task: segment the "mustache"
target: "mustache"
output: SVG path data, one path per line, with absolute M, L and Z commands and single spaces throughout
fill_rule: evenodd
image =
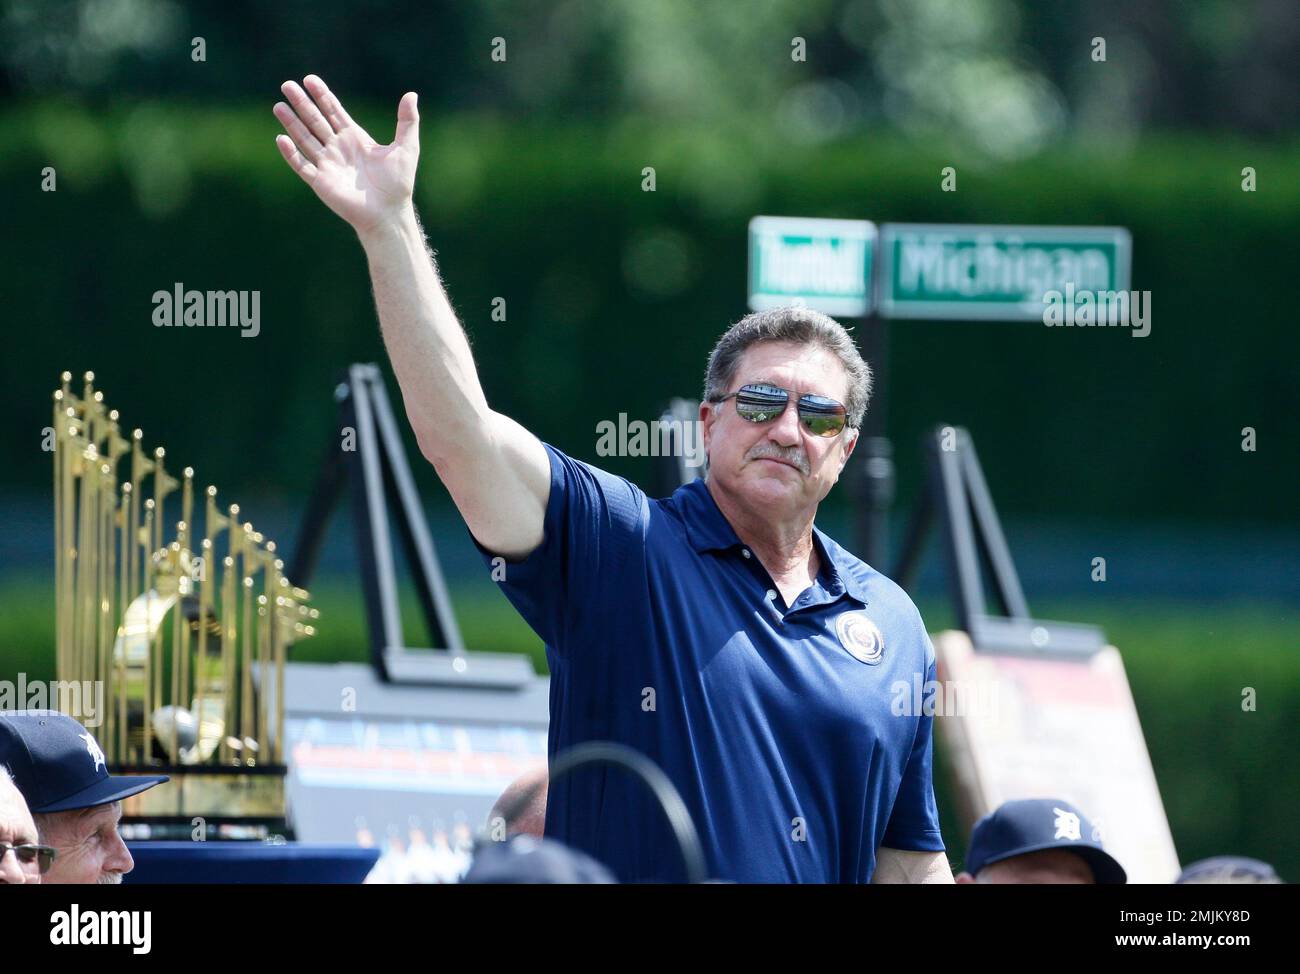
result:
M 101 873 L 96 880 L 96 884 L 101 885 L 114 885 L 123 883 L 123 874 L 119 872 L 112 872 L 110 873 Z
M 810 473 L 808 460 L 802 449 L 797 447 L 785 448 L 769 442 L 764 442 L 756 445 L 746 454 L 746 460 L 769 459 L 778 460 L 795 465 L 806 477 Z

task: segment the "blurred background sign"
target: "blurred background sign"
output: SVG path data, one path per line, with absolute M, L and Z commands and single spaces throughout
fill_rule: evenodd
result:
M 286 739 L 289 815 L 300 841 L 376 845 L 402 860 L 411 849 L 428 844 L 430 853 L 445 859 L 466 854 L 474 833 L 484 828 L 495 799 L 521 774 L 547 764 L 549 679 L 534 678 L 511 688 L 385 682 L 372 665 L 345 663 L 289 663 L 286 674 Z M 529 661 L 516 655 L 512 659 L 531 672 Z
M 467 826 L 471 832 L 483 827 L 493 802 L 519 775 L 546 763 L 549 680 L 542 678 L 507 692 L 491 688 L 473 692 L 464 687 L 396 685 L 379 680 L 371 667 L 353 663 L 325 664 L 294 663 L 288 669 L 286 739 L 290 769 L 288 788 L 291 816 L 300 839 L 310 842 L 353 842 L 362 823 L 380 840 L 389 828 L 404 827 L 412 815 L 426 823 Z
M 936 698 L 936 732 L 954 777 L 960 810 L 965 828 L 1009 799 L 1060 798 L 1085 809 L 1106 849 L 1124 866 L 1130 883 L 1171 883 L 1179 873 L 1179 861 L 1119 650 L 1110 645 L 1086 658 L 1064 658 L 1056 654 L 994 653 L 974 649 L 967 633 L 951 630 L 934 635 L 938 678 L 945 697 L 941 705 Z
M 1131 237 L 1127 229 L 1116 227 L 1071 227 L 916 224 L 885 224 L 881 231 L 880 313 L 888 318 L 1043 321 L 1044 295 L 1051 290 L 1064 292 L 1067 286 L 1095 292 L 1128 290 L 1130 283 Z
M 862 318 L 871 310 L 871 278 L 876 229 L 869 221 L 786 217 L 758 216 L 749 221 L 749 308 L 759 310 L 798 304 L 833 315 Z

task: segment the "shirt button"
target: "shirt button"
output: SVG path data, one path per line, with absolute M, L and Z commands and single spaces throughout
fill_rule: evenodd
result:
M 769 589 L 766 594 L 767 598 L 771 600 L 775 600 L 777 594 L 775 590 Z
M 742 553 L 744 558 L 748 559 L 752 557 L 751 552 L 748 548 L 742 548 Z

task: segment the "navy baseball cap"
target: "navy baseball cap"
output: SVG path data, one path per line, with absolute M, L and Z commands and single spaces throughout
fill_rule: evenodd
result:
M 58 812 L 98 806 L 131 796 L 168 780 L 169 776 L 113 776 L 108 773 L 105 756 L 94 736 L 74 718 L 52 710 L 0 712 L 0 763 L 8 768 L 33 814 Z
M 1251 883 L 1278 884 L 1283 882 L 1270 864 L 1256 859 L 1236 856 L 1218 856 L 1199 861 L 1185 867 L 1174 883 L 1179 884 L 1247 884 Z
M 1076 853 L 1088 862 L 1098 884 L 1126 884 L 1126 872 L 1116 860 L 1104 850 L 1090 821 L 1072 804 L 1055 798 L 1008 801 L 977 822 L 972 832 L 965 868 L 973 876 L 986 866 L 1015 856 L 1043 850 L 1060 849 Z

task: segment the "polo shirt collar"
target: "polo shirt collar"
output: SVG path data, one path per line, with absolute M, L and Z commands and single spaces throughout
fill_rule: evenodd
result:
M 866 574 L 870 571 L 865 564 L 850 554 L 813 524 L 813 533 L 816 540 L 820 542 L 824 562 L 829 563 L 835 580 L 842 584 L 848 595 L 865 605 L 869 603 L 869 587 L 866 580 Z
M 673 498 L 680 513 L 688 539 L 697 552 L 728 550 L 743 544 L 717 505 L 704 480 L 700 478 L 684 485 L 677 490 Z M 813 531 L 815 542 L 819 544 L 824 566 L 829 565 L 832 582 L 838 582 L 849 596 L 864 604 L 868 602 L 868 586 L 860 575 L 859 562 L 814 524 Z
M 704 481 L 701 477 L 678 488 L 675 497 L 689 539 L 695 551 L 725 550 L 742 544 L 734 530 L 718 507 Z

